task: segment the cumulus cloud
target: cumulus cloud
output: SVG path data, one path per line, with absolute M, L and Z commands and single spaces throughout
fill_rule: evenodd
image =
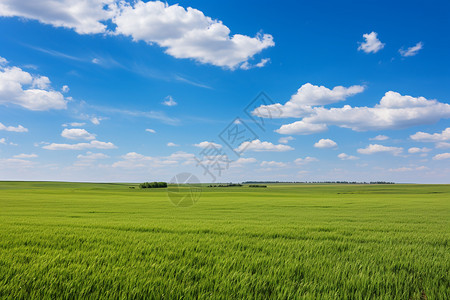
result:
M 306 83 L 299 88 L 296 94 L 292 95 L 289 101 L 283 105 L 279 103 L 261 106 L 253 111 L 252 114 L 262 117 L 267 117 L 266 112 L 274 110 L 281 111 L 279 115 L 270 117 L 286 118 L 289 117 L 302 117 L 312 112 L 311 106 L 315 106 L 324 105 L 346 100 L 349 97 L 357 94 L 363 92 L 365 88 L 363 86 L 355 85 L 347 88 L 342 86 L 337 86 L 332 89 L 329 89 L 323 86 L 317 86 L 310 83 Z
M 242 157 L 233 162 L 233 164 L 241 164 L 254 163 L 258 161 L 254 158 L 244 158 Z
M 0 131 L 2 130 L 6 131 L 15 132 L 29 132 L 27 131 L 29 130 L 21 125 L 16 126 L 18 127 L 10 126 L 6 126 L 2 123 L 0 121 Z
M 113 17 L 116 6 L 112 0 L 91 0 L 87 1 L 69 0 L 43 0 L 39 1 L 17 0 L 2 0 L 0 7 L 0 16 L 9 17 L 19 17 L 36 20 L 44 24 L 48 24 L 57 27 L 62 27 L 72 29 L 81 34 L 87 34 L 104 33 L 107 29 L 103 22 Z
M 157 1 L 150 1 L 146 3 L 142 1 L 137 1 L 133 4 L 122 3 L 119 12 L 112 21 L 117 25 L 116 33 L 130 36 L 136 41 L 144 41 L 150 44 L 156 44 L 166 49 L 166 53 L 177 58 L 188 58 L 200 62 L 233 69 L 246 62 L 256 54 L 269 47 L 274 46 L 273 37 L 268 34 L 258 34 L 254 37 L 238 34 L 230 35 L 230 29 L 221 22 L 206 16 L 201 11 L 189 7 L 186 9 L 176 4 L 172 5 Z
M 287 124 L 283 125 L 278 129 L 274 131 L 281 134 L 290 134 L 305 135 L 317 133 L 325 131 L 328 129 L 326 124 L 317 124 L 309 123 L 302 121 L 298 121 L 290 124 Z
M 174 100 L 172 96 L 168 95 L 162 103 L 163 105 L 168 106 L 176 106 L 178 103 Z
M 431 149 L 430 148 L 422 147 L 424 148 L 412 147 L 408 149 L 408 153 L 412 154 L 421 153 L 425 153 L 431 151 Z
M 61 125 L 64 127 L 79 127 L 84 126 L 87 124 L 83 122 L 70 122 L 72 123 L 66 123 Z
M 320 161 L 316 158 L 312 157 L 307 156 L 309 157 L 302 158 L 298 158 L 294 160 L 294 163 L 298 165 L 303 165 L 311 162 L 315 162 Z
M 380 50 L 384 48 L 385 44 L 380 41 L 377 36 L 378 35 L 376 32 L 373 32 L 369 33 L 363 34 L 363 39 L 364 37 L 365 41 L 360 43 L 360 45 L 357 50 L 363 51 L 366 53 L 376 53 Z
M 0 66 L 0 104 L 6 105 L 11 104 L 20 106 L 30 110 L 41 111 L 53 109 L 66 109 L 67 105 L 67 102 L 61 93 L 50 89 L 50 81 L 48 77 L 36 75 L 35 76 L 17 67 Z
M 146 2 L 138 0 L 132 2 L 113 0 L 87 0 L 83 1 L 71 0 L 44 0 L 40 1 L 16 0 L 3 0 L 0 4 L 0 16 L 9 17 L 19 17 L 34 20 L 57 27 L 61 27 L 75 30 L 79 34 L 93 34 L 104 33 L 129 36 L 135 41 L 143 41 L 151 45 L 156 44 L 165 49 L 166 53 L 174 57 L 192 59 L 199 62 L 232 69 L 244 65 L 243 69 L 249 65 L 248 61 L 265 49 L 275 45 L 272 35 L 258 33 L 255 37 L 239 34 L 231 34 L 230 29 L 220 21 L 206 16 L 199 10 L 189 7 L 185 9 L 177 4 L 173 5 L 158 1 L 150 1 Z M 269 60 L 263 59 L 252 67 L 263 67 Z M 111 29 L 106 25 L 112 23 Z M 94 59 L 94 63 L 99 62 Z
M 286 167 L 287 165 L 286 163 L 273 161 L 265 161 L 261 162 L 260 166 L 263 167 Z
M 291 136 L 286 136 L 288 137 L 283 137 L 279 138 L 279 143 L 285 144 L 290 143 L 288 142 L 295 139 Z
M 63 85 L 63 87 L 61 89 L 62 92 L 65 93 L 69 92 L 70 88 L 69 89 L 68 85 Z
M 42 148 L 44 149 L 51 150 L 76 150 L 97 149 L 112 149 L 117 148 L 113 143 L 109 142 L 103 142 L 94 140 L 88 143 L 66 144 L 51 143 L 51 144 L 43 146 Z
M 146 132 L 155 133 L 156 133 L 156 131 L 152 129 L 145 129 Z
M 423 48 L 423 44 L 422 42 L 418 42 L 415 46 L 410 47 L 405 50 L 403 48 L 399 49 L 399 54 L 400 52 L 401 56 L 406 57 L 414 56 Z
M 369 140 L 381 141 L 389 139 L 389 137 L 384 135 L 377 135 L 377 136 L 373 138 L 369 138 Z
M 346 105 L 341 108 L 334 108 L 314 107 L 310 113 L 300 121 L 288 124 L 282 126 L 276 131 L 283 134 L 308 134 L 320 132 L 326 130 L 328 125 L 333 125 L 358 131 L 393 129 L 400 129 L 418 125 L 430 124 L 444 118 L 450 118 L 450 105 L 433 100 L 429 100 L 423 97 L 414 97 L 406 95 L 402 95 L 396 92 L 388 91 L 382 98 L 379 104 L 372 107 L 353 107 Z M 311 128 L 315 130 L 307 130 Z
M 179 145 L 172 142 L 168 142 L 167 145 L 169 147 L 178 147 Z
M 431 134 L 423 132 L 418 132 L 410 136 L 411 139 L 416 141 L 423 142 L 441 142 L 450 141 L 450 127 L 445 129 L 440 133 L 435 133 Z
M 210 147 L 211 146 L 217 148 L 222 148 L 222 145 L 212 142 L 204 141 L 197 144 L 194 144 L 195 147 L 204 148 Z
M 315 146 L 313 147 L 320 148 L 333 148 L 337 147 L 337 143 L 330 139 L 321 139 L 313 145 Z
M 73 129 L 64 129 L 61 134 L 61 136 L 68 139 L 77 140 L 94 140 L 95 138 L 95 134 L 90 133 L 84 129 L 75 128 Z
M 367 154 L 367 155 L 379 153 L 389 153 L 394 155 L 398 155 L 402 153 L 403 149 L 404 148 L 398 147 L 390 147 L 377 144 L 371 144 L 365 148 L 363 148 L 357 149 L 357 152 L 361 154 Z
M 77 156 L 78 159 L 83 160 L 93 160 L 104 159 L 109 158 L 109 156 L 105 154 L 101 153 L 98 153 L 88 152 L 84 155 L 80 154 Z
M 263 141 L 258 140 L 260 139 L 255 139 L 257 140 L 243 142 L 237 149 L 234 149 L 238 152 L 248 151 L 263 152 L 281 152 L 295 150 L 291 146 L 278 144 L 278 145 L 273 144 L 269 142 Z
M 342 160 L 355 160 L 359 159 L 359 157 L 353 156 L 352 155 L 348 155 L 345 153 L 341 153 L 338 155 L 338 159 L 339 158 Z
M 450 157 L 450 153 L 440 153 L 442 154 L 438 154 L 433 157 L 433 160 L 438 160 L 449 159 Z

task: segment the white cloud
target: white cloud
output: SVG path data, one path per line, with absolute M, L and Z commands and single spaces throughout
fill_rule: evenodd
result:
M 197 144 L 194 144 L 195 147 L 204 148 L 208 148 L 206 147 L 212 146 L 216 148 L 222 148 L 222 145 L 212 142 L 204 141 Z
M 450 118 L 450 105 L 433 100 L 428 100 L 423 97 L 404 96 L 395 92 L 389 91 L 385 95 L 375 107 L 353 107 L 346 105 L 341 108 L 334 108 L 314 107 L 312 112 L 301 120 L 293 123 L 284 125 L 275 131 L 284 134 L 310 134 L 326 130 L 327 125 L 334 125 L 345 128 L 349 128 L 355 131 L 380 130 L 387 129 L 399 129 L 414 126 L 434 123 L 443 118 Z M 309 128 L 316 129 L 308 131 Z
M 438 160 L 449 159 L 450 157 L 450 153 L 440 153 L 442 154 L 438 154 L 433 157 L 433 160 Z
M 105 154 L 101 153 L 99 153 L 87 152 L 86 155 L 79 154 L 77 157 L 78 159 L 83 160 L 93 160 L 104 159 L 109 158 L 109 156 Z
M 143 168 L 147 168 L 154 167 L 152 168 L 164 167 L 168 165 L 176 165 L 182 162 L 184 165 L 195 163 L 194 156 L 196 155 L 180 151 L 179 151 L 174 153 L 169 156 L 161 157 L 152 157 L 143 155 L 135 152 L 131 152 L 124 155 L 122 157 L 123 160 L 113 163 L 112 167 L 117 167 L 129 169 Z
M 8 64 L 8 62 L 5 58 L 1 57 L 0 58 L 0 66 Z M 1 5 L 0 7 L 1 9 Z
M 95 134 L 92 134 L 85 130 L 86 129 L 81 129 L 75 128 L 73 129 L 64 129 L 61 134 L 61 136 L 68 139 L 77 140 L 94 140 L 95 138 Z
M 380 50 L 384 48 L 385 44 L 380 41 L 377 36 L 377 32 L 372 32 L 369 34 L 363 34 L 363 38 L 366 40 L 364 42 L 360 43 L 360 47 L 359 45 L 358 50 L 362 50 L 366 53 L 376 53 Z
M 117 168 L 134 169 L 138 168 L 149 167 L 149 162 L 153 160 L 153 158 L 134 152 L 130 152 L 122 156 L 123 160 L 121 161 L 116 162 L 112 164 L 112 167 Z
M 337 147 L 337 143 L 330 139 L 321 139 L 313 145 L 315 146 L 313 147 L 320 148 L 333 148 Z
M 418 167 L 402 167 L 394 169 L 392 168 L 388 170 L 391 172 L 404 172 L 417 171 L 421 171 L 430 169 L 424 166 L 420 166 Z
M 342 160 L 355 160 L 359 159 L 359 157 L 353 156 L 352 155 L 348 155 L 345 153 L 341 153 L 338 155 L 338 159 L 339 158 Z
M 6 144 L 6 139 L 4 138 L 0 138 L 0 144 Z
M 311 106 L 315 106 L 324 105 L 346 100 L 349 97 L 357 94 L 363 92 L 365 88 L 363 86 L 355 85 L 347 88 L 342 86 L 337 86 L 332 89 L 331 90 L 323 86 L 317 86 L 310 83 L 306 83 L 299 88 L 296 94 L 292 95 L 289 101 L 283 105 L 279 103 L 268 105 L 264 105 L 257 108 L 251 113 L 261 117 L 267 117 L 266 111 L 278 110 L 282 112 L 278 115 L 272 115 L 271 117 L 285 118 L 290 117 L 301 117 L 309 114 L 313 111 Z
M 254 163 L 258 161 L 254 158 L 244 158 L 242 157 L 238 159 L 234 162 L 232 163 L 239 164 Z
M 10 158 L 8 159 L 0 159 L 0 164 L 2 167 L 3 168 L 25 168 L 32 167 L 36 163 L 28 160 L 19 159 L 15 158 Z
M 64 127 L 79 127 L 84 126 L 87 124 L 83 122 L 70 122 L 72 123 L 66 123 L 61 125 Z
M 70 89 L 68 85 L 63 85 L 63 87 L 61 89 L 62 92 L 65 93 L 69 92 Z
M 278 139 L 279 143 L 285 144 L 290 143 L 288 142 L 295 139 L 291 136 L 286 136 L 288 137 L 282 137 Z
M 33 88 L 38 87 L 36 88 L 43 89 L 47 89 L 50 87 L 50 83 L 51 83 L 48 77 L 44 76 L 38 76 L 34 78 L 33 79 L 31 86 Z
M 0 16 L 11 17 L 24 17 L 22 18 L 37 20 L 42 23 L 52 25 L 56 27 L 61 27 L 73 29 L 80 34 L 88 34 L 103 33 L 106 31 L 106 27 L 102 22 L 107 20 L 113 17 L 115 5 L 113 0 L 91 0 L 87 1 L 69 0 L 43 0 L 39 1 L 17 0 L 2 0 L 0 7 Z
M 168 142 L 167 145 L 169 147 L 178 147 L 179 145 L 172 142 Z
M 373 138 L 369 138 L 369 140 L 381 141 L 389 139 L 389 137 L 384 135 L 377 135 L 377 136 Z
M 294 160 L 294 163 L 298 165 L 303 165 L 311 162 L 315 162 L 320 161 L 316 158 L 312 157 L 307 156 L 309 157 L 302 158 L 298 158 Z
M 101 120 L 103 120 L 103 118 L 101 117 L 94 117 L 96 116 L 92 117 L 91 116 L 90 121 L 95 125 L 99 125 Z
M 402 48 L 403 49 L 399 49 L 399 53 L 404 57 L 406 57 L 415 56 L 422 48 L 423 50 L 423 44 L 422 42 L 418 42 L 415 46 L 410 47 L 405 50 Z
M 366 154 L 385 153 L 389 153 L 394 155 L 398 155 L 403 152 L 403 148 L 399 147 L 390 147 L 377 144 L 371 144 L 365 148 L 363 148 L 357 149 L 357 152 L 362 154 Z
M 35 154 L 17 154 L 19 155 L 15 155 L 12 157 L 17 158 L 35 158 L 39 156 Z
M 450 148 L 450 143 L 448 142 L 440 142 L 436 143 L 436 148 L 442 149 L 443 148 Z
M 268 58 L 264 58 L 258 63 L 253 65 L 246 61 L 242 64 L 241 63 L 240 69 L 247 70 L 254 68 L 261 68 L 265 66 L 271 60 Z
M 287 165 L 286 163 L 273 161 L 265 161 L 261 162 L 260 166 L 263 167 L 286 167 Z
M 42 147 L 43 149 L 52 150 L 76 150 L 97 149 L 112 149 L 117 148 L 113 143 L 109 142 L 103 142 L 94 140 L 88 143 L 66 144 L 62 144 L 52 143 L 48 145 L 46 145 Z
M 162 102 L 163 105 L 168 106 L 176 106 L 177 104 L 177 103 L 173 98 L 173 97 L 169 95 L 164 99 L 166 100 Z
M 40 111 L 54 109 L 66 109 L 67 103 L 63 95 L 59 92 L 49 89 L 50 81 L 46 76 L 34 76 L 18 67 L 4 67 L 0 66 L 0 104 L 6 105 L 9 104 L 18 105 L 30 110 Z
M 408 149 L 408 153 L 414 154 L 419 153 L 425 153 L 431 151 L 431 149 L 430 148 L 422 147 L 424 148 L 412 147 Z
M 2 130 L 6 131 L 15 132 L 29 132 L 27 131 L 29 130 L 21 125 L 16 126 L 18 127 L 10 126 L 6 126 L 0 122 L 0 131 Z
M 442 131 L 442 133 L 437 133 L 431 134 L 423 132 L 418 132 L 410 136 L 411 139 L 416 141 L 423 142 L 441 142 L 450 141 L 450 126 Z
M 73 29 L 79 34 L 87 34 L 106 33 L 129 36 L 135 41 L 144 41 L 149 44 L 156 44 L 164 48 L 166 53 L 177 58 L 187 58 L 203 63 L 234 69 L 247 62 L 264 49 L 275 45 L 270 34 L 258 34 L 254 37 L 238 34 L 230 35 L 230 29 L 219 20 L 215 20 L 206 16 L 199 10 L 189 7 L 185 9 L 177 4 L 171 5 L 158 1 L 150 1 L 146 2 L 138 0 L 132 2 L 109 0 L 88 0 L 83 1 L 71 0 L 44 0 L 40 1 L 16 0 L 3 0 L 0 6 L 0 16 L 9 17 L 19 17 L 36 20 L 44 24 Z M 116 27 L 113 33 L 105 24 L 110 21 Z M 260 67 L 268 62 L 264 59 L 255 66 Z
M 238 34 L 230 35 L 230 30 L 220 21 L 211 19 L 198 10 L 190 7 L 186 9 L 176 4 L 170 6 L 164 2 L 152 1 L 146 3 L 138 0 L 134 5 L 123 4 L 113 21 L 117 25 L 116 32 L 131 37 L 136 41 L 144 41 L 150 44 L 156 44 L 166 49 L 166 53 L 177 58 L 189 58 L 200 62 L 233 69 L 244 63 L 263 50 L 274 45 L 272 36 L 268 34 L 259 34 L 255 37 Z
M 269 142 L 263 141 L 263 142 L 258 139 L 255 139 L 257 140 L 243 142 L 236 150 L 238 152 L 249 151 L 262 152 L 266 151 L 277 152 L 282 152 L 286 151 L 295 150 L 291 146 L 278 144 L 278 145 L 273 144 Z
M 289 124 L 282 125 L 279 129 L 275 130 L 275 132 L 282 134 L 292 134 L 305 135 L 322 132 L 327 130 L 327 128 L 326 124 L 317 124 L 307 123 L 303 121 L 299 121 Z
M 155 133 L 156 133 L 156 131 L 152 129 L 145 129 L 146 132 Z

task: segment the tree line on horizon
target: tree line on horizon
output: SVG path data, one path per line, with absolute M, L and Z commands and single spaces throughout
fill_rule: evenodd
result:
M 165 182 L 144 182 L 139 185 L 139 188 L 143 189 L 148 188 L 167 188 L 167 183 Z

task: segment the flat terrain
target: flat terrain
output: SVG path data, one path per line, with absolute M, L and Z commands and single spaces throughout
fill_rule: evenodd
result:
M 197 204 L 186 208 L 175 207 L 168 199 L 166 189 L 130 189 L 128 184 L 55 183 L 26 182 L 0 182 L 0 298 L 139 298 L 209 298 L 246 299 L 259 298 L 354 299 L 450 299 L 450 185 L 270 185 L 266 188 L 233 187 L 225 188 L 205 188 Z

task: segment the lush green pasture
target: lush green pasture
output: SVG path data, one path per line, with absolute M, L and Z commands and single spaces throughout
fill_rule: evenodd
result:
M 259 298 L 356 299 L 450 299 L 450 185 L 271 185 L 267 188 L 234 187 L 230 188 L 204 188 L 198 204 L 188 208 L 176 208 L 169 202 L 165 189 L 129 189 L 129 184 L 107 184 L 0 182 L 0 298 L 143 298 L 219 298 L 238 299 Z

